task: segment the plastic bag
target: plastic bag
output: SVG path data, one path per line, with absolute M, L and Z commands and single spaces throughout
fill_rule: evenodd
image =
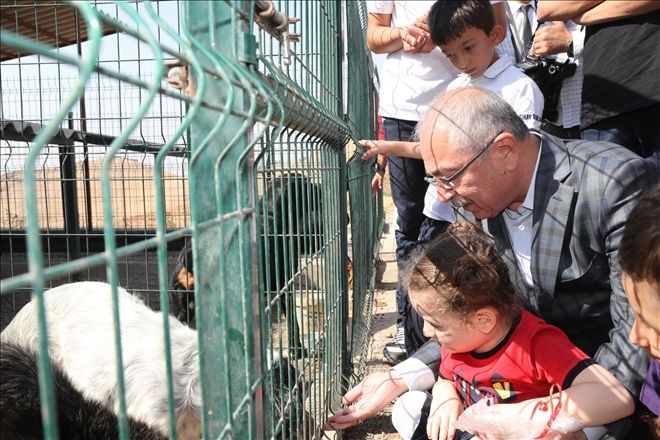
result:
M 539 436 L 545 428 L 546 424 L 537 421 L 525 420 L 504 415 L 502 411 L 502 405 L 487 406 L 484 399 L 466 409 L 457 420 L 455 425 L 457 429 L 470 432 L 471 434 L 482 433 L 495 436 L 500 439 L 531 440 Z
M 456 422 L 456 428 L 473 434 L 480 433 L 494 436 L 500 439 L 523 440 L 529 440 L 536 439 L 544 430 L 547 422 L 542 422 L 519 418 L 513 418 L 503 413 L 504 404 L 488 406 L 483 399 L 479 401 L 465 410 Z M 564 433 L 579 431 L 582 427 L 580 422 L 560 411 L 550 427 L 554 430 Z

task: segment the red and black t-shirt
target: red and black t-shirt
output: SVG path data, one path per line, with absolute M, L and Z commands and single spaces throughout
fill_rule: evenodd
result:
M 521 310 L 520 320 L 514 324 L 504 340 L 492 350 L 482 353 L 450 353 L 443 350 L 440 368 L 440 375 L 447 380 L 453 380 L 466 408 L 485 397 L 488 404 L 518 402 L 549 395 L 551 385 L 556 384 L 566 388 L 570 386 L 574 378 L 583 370 L 595 362 L 575 346 L 561 330 L 547 323 L 525 310 Z

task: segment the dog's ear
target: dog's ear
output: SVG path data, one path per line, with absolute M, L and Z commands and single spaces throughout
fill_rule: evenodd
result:
M 189 241 L 187 245 L 186 246 L 186 251 L 184 263 L 183 265 L 191 274 L 192 276 L 193 270 L 193 260 L 192 245 L 192 241 Z
M 176 421 L 176 434 L 177 439 L 186 440 L 199 440 L 202 436 L 201 416 L 190 410 L 184 410 L 179 416 Z

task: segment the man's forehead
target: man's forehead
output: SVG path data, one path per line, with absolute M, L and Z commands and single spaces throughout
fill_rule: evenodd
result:
M 443 162 L 442 158 L 446 155 L 448 143 L 447 135 L 446 131 L 442 129 L 437 125 L 435 127 L 427 125 L 420 135 L 420 152 L 425 165 L 426 170 L 428 174 L 433 175 L 443 168 Z

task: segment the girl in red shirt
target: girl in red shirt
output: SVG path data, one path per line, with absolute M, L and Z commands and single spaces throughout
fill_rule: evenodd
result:
M 562 331 L 527 312 L 521 306 L 506 265 L 487 236 L 471 223 L 458 222 L 450 226 L 447 231 L 432 241 L 424 253 L 408 268 L 407 286 L 411 302 L 424 321 L 424 333 L 441 344 L 441 362 L 439 378 L 432 391 L 433 397 L 426 426 L 429 439 L 453 439 L 456 430 L 454 424 L 464 409 L 483 399 L 504 419 L 537 422 L 536 426 L 546 426 L 536 436 L 540 439 L 550 432 L 554 420 L 560 416 L 571 422 L 571 430 L 606 424 L 630 415 L 634 409 L 633 398 L 616 378 L 572 344 Z M 492 433 L 478 432 L 480 439 L 493 439 Z

